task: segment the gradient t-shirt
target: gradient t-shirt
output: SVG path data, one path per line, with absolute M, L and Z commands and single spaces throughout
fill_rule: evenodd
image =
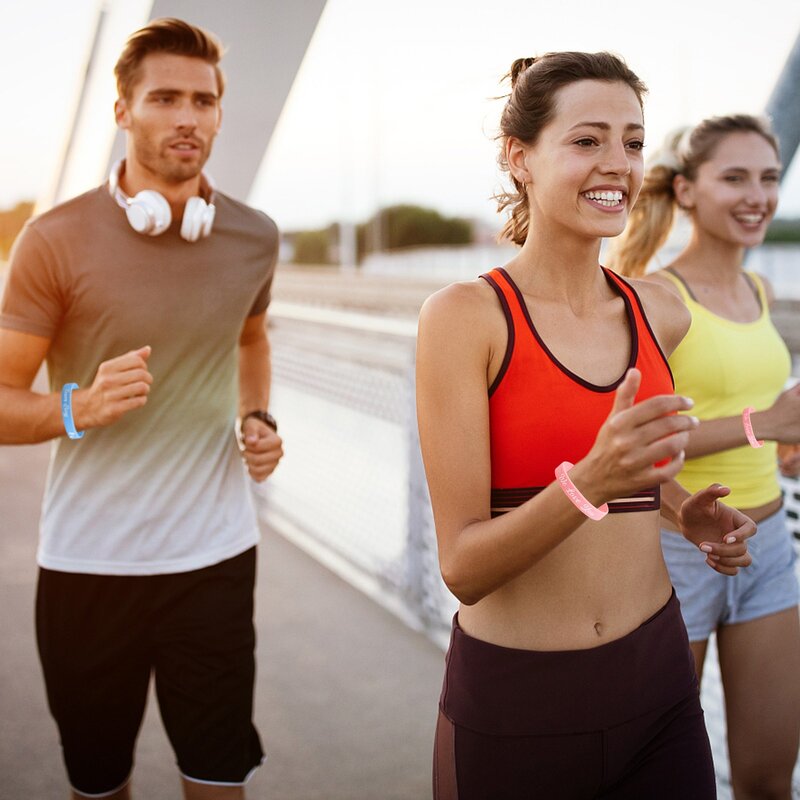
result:
M 259 534 L 246 474 L 237 446 L 234 427 L 238 401 L 238 339 L 246 318 L 266 310 L 278 248 L 277 228 L 269 217 L 220 193 L 215 194 L 216 216 L 211 236 L 191 244 L 179 236 L 179 221 L 158 238 L 137 234 L 104 185 L 63 204 L 29 222 L 14 247 L 0 313 L 1 327 L 51 338 L 47 361 L 52 392 L 71 382 L 90 387 L 100 363 L 146 345 L 153 347 L 148 366 L 154 378 L 147 404 L 107 427 L 87 430 L 82 440 L 54 439 L 41 519 L 38 563 L 45 568 L 70 572 L 131 575 L 182 572 L 207 566 L 237 555 L 257 543 Z

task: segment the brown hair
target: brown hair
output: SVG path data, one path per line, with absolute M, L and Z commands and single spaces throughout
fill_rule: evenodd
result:
M 153 21 L 130 36 L 114 68 L 119 98 L 130 99 L 132 91 L 139 78 L 140 67 L 144 58 L 150 53 L 168 53 L 199 58 L 212 65 L 215 71 L 219 97 L 224 93 L 224 76 L 218 65 L 224 52 L 222 44 L 214 34 L 176 18 L 161 18 Z
M 671 229 L 677 200 L 673 186 L 675 176 L 681 174 L 691 181 L 695 180 L 699 167 L 713 156 L 720 143 L 729 135 L 735 133 L 755 133 L 761 136 L 772 146 L 779 158 L 779 146 L 767 120 L 749 115 L 737 114 L 707 118 L 693 128 L 686 128 L 671 133 L 647 170 L 637 202 L 631 212 L 625 231 L 615 240 L 608 257 L 609 264 L 623 275 L 636 277 L 643 275 L 650 260 L 664 243 Z
M 580 80 L 596 80 L 625 83 L 634 91 L 641 106 L 647 90 L 645 85 L 620 57 L 607 52 L 591 53 L 566 51 L 548 53 L 538 58 L 524 58 L 514 61 L 505 79 L 510 79 L 511 90 L 501 116 L 500 125 L 498 162 L 502 171 L 509 172 L 505 149 L 508 138 L 513 137 L 526 144 L 534 144 L 542 130 L 552 119 L 555 113 L 556 92 L 563 87 Z M 495 195 L 499 213 L 511 206 L 511 216 L 498 237 L 510 240 L 521 246 L 527 238 L 529 222 L 528 200 L 524 186 L 511 175 L 512 189 Z

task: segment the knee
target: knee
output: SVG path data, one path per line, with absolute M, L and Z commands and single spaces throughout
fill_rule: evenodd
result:
M 762 765 L 747 769 L 733 776 L 733 785 L 735 797 L 739 800 L 787 800 L 792 796 L 791 775 L 791 770 L 773 769 L 767 769 Z

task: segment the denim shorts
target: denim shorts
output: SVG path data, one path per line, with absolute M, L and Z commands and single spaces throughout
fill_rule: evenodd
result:
M 753 563 L 733 576 L 721 575 L 705 563 L 706 555 L 679 533 L 662 530 L 662 549 L 672 582 L 678 596 L 690 641 L 704 641 L 720 626 L 746 622 L 775 613 L 797 605 L 799 597 L 795 565 L 797 558 L 784 509 L 780 510 L 758 523 L 756 535 L 747 540 Z

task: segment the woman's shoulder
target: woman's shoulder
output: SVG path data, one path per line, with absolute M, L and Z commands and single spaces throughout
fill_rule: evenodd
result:
M 662 349 L 667 356 L 671 354 L 687 333 L 691 324 L 691 314 L 677 288 L 668 278 L 661 276 L 656 272 L 644 278 L 632 279 L 630 283 L 639 295 L 645 313 Z
M 671 271 L 671 267 L 668 266 L 649 273 L 641 278 L 634 279 L 637 286 L 643 286 L 647 287 L 654 286 L 661 287 L 667 290 L 673 295 L 683 301 L 681 293 L 676 283 L 676 278 L 675 273 Z
M 484 315 L 497 303 L 493 289 L 484 279 L 478 278 L 470 281 L 455 282 L 446 286 L 429 296 L 423 304 L 420 313 L 420 323 L 441 321 L 454 322 L 460 327 L 474 325 L 476 318 Z
M 776 299 L 775 292 L 770 280 L 763 274 L 758 272 L 748 273 L 756 278 L 762 285 L 768 306 L 771 307 L 774 303 Z

